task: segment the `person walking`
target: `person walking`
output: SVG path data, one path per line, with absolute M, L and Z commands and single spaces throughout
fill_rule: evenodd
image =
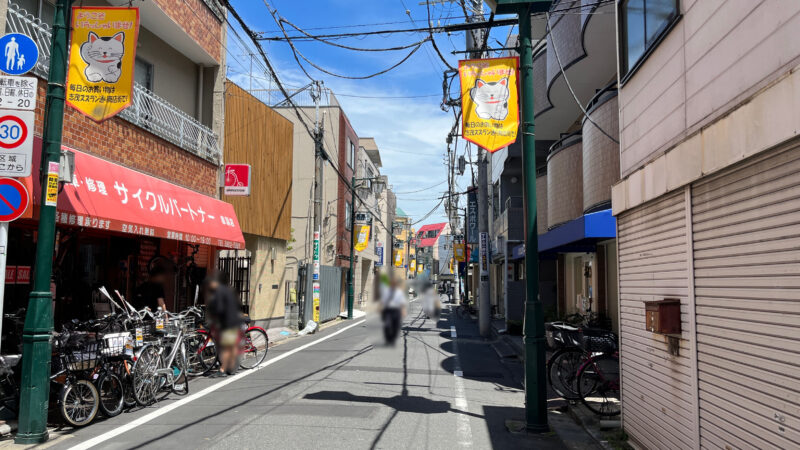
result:
M 223 377 L 234 374 L 238 365 L 238 353 L 239 329 L 242 319 L 239 301 L 233 290 L 227 284 L 227 277 L 218 272 L 206 278 L 204 282 L 204 295 L 206 300 L 207 316 L 210 323 L 213 337 L 217 346 L 220 365 L 219 371 L 211 376 L 216 377 Z
M 15 62 L 19 54 L 19 45 L 16 41 L 16 37 L 11 37 L 10 41 L 5 45 L 4 53 L 6 57 L 6 71 L 14 70 Z

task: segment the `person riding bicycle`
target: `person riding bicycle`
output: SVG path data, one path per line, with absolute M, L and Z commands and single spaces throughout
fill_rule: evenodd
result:
M 238 365 L 237 356 L 237 347 L 239 336 L 239 329 L 242 320 L 239 302 L 235 293 L 227 284 L 227 278 L 218 272 L 206 278 L 204 282 L 204 291 L 207 309 L 207 317 L 211 325 L 218 350 L 218 355 L 220 363 L 220 370 L 211 377 L 221 377 L 234 374 Z

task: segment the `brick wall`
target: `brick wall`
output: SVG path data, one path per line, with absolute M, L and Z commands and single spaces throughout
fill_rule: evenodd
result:
M 222 24 L 202 0 L 153 0 L 157 5 L 174 21 L 183 28 L 186 33 L 202 46 L 208 53 L 218 61 L 222 60 L 221 43 L 225 29 Z
M 350 255 L 350 230 L 347 229 L 346 218 L 346 202 L 350 202 L 353 206 L 353 199 L 346 183 L 339 177 L 337 193 L 340 200 L 337 204 L 337 235 L 340 237 L 337 240 L 337 254 L 348 256 Z M 339 131 L 339 169 L 348 181 L 353 177 L 353 168 L 349 167 L 347 163 L 347 152 L 351 151 L 347 145 L 347 137 L 358 149 L 359 143 L 358 136 L 343 111 L 340 110 L 341 117 L 339 123 L 340 130 Z M 349 261 L 337 259 L 337 263 L 342 266 L 349 266 Z
M 120 118 L 113 118 L 98 124 L 71 107 L 65 106 L 63 137 L 63 145 L 101 157 L 128 167 L 208 195 L 216 196 L 217 171 L 216 166 Z M 37 100 L 35 134 L 42 137 L 46 81 L 40 79 Z

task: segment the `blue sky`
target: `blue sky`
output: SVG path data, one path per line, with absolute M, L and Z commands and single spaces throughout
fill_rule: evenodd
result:
M 384 75 L 365 80 L 347 80 L 324 74 L 304 63 L 311 76 L 324 82 L 333 91 L 360 137 L 374 137 L 381 151 L 383 165 L 382 173 L 388 177 L 398 198 L 398 205 L 417 221 L 437 205 L 438 199 L 446 190 L 445 139 L 454 121 L 453 113 L 441 111 L 442 73 L 446 68 L 430 44 L 426 44 L 405 63 Z M 427 22 L 427 8 L 417 0 L 270 0 L 270 4 L 287 20 L 313 34 L 321 34 L 425 27 Z M 383 70 L 395 64 L 408 54 L 409 50 L 386 52 L 358 52 L 340 49 L 318 42 L 302 41 L 295 45 L 309 60 L 329 71 L 352 76 L 361 76 Z M 295 62 L 289 45 L 283 42 L 264 42 L 264 47 L 282 82 L 288 87 L 301 87 L 309 81 Z M 266 36 L 279 36 L 280 31 L 262 0 L 232 0 L 233 5 L 253 30 L 265 32 Z M 393 47 L 418 41 L 426 37 L 425 33 L 408 33 L 352 38 L 335 41 L 349 46 L 366 48 Z M 249 73 L 249 57 L 237 41 L 229 36 L 228 45 L 229 76 L 246 87 Z M 464 15 L 458 2 L 445 2 L 430 6 L 433 25 L 465 22 Z M 451 50 L 464 50 L 465 34 L 460 32 L 449 36 L 442 34 L 436 36 L 438 46 L 451 65 L 456 67 L 459 55 L 451 55 Z M 499 47 L 494 38 L 505 41 L 510 27 L 500 27 L 493 31 L 489 46 Z M 442 207 L 422 223 L 442 222 L 447 218 Z M 457 181 L 462 191 L 469 186 L 469 178 L 465 176 Z M 269 82 L 254 78 L 253 87 L 267 88 Z M 464 154 L 464 142 L 458 141 L 458 154 Z M 265 78 L 264 73 L 254 69 L 254 77 Z M 286 24 L 289 34 L 298 34 Z M 453 86 L 453 94 L 458 90 L 457 82 Z M 364 24 L 371 26 L 352 27 Z

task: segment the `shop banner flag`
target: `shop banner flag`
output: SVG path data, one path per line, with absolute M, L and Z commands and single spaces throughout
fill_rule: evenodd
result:
M 466 258 L 465 251 L 465 244 L 461 243 L 458 243 L 454 244 L 454 251 L 455 259 L 459 262 L 464 262 Z
M 360 252 L 366 249 L 369 241 L 370 227 L 369 225 L 361 225 L 358 234 L 357 241 L 354 247 L 356 250 Z
M 397 267 L 402 267 L 403 265 L 404 255 L 404 251 L 402 250 L 395 250 L 394 261 L 394 265 Z
M 424 264 L 420 263 L 417 268 L 417 273 L 423 273 L 424 269 Z
M 491 152 L 496 151 L 516 142 L 519 123 L 518 85 L 517 77 L 519 62 L 518 57 L 505 57 L 502 58 L 465 60 L 459 61 L 459 74 L 461 86 L 462 106 L 462 120 L 463 138 Z
M 134 65 L 139 25 L 139 9 L 123 7 L 76 7 L 72 7 L 72 23 L 69 60 L 69 68 L 67 76 L 67 104 L 96 121 L 101 122 L 114 116 L 132 104 L 133 93 Z
M 410 262 L 409 270 L 413 273 L 416 269 L 416 260 L 413 260 L 413 258 Z

